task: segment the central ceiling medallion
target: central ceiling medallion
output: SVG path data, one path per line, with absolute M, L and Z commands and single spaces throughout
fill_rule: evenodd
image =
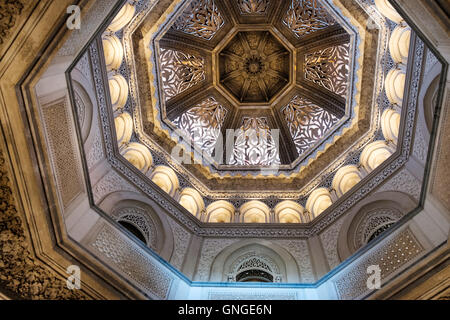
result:
M 238 32 L 219 54 L 219 62 L 220 82 L 240 103 L 267 103 L 288 84 L 290 76 L 290 52 L 268 31 L 249 31 L 247 32 Z

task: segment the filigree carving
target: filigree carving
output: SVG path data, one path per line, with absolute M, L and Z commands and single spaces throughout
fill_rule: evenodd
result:
M 278 144 L 274 139 L 266 118 L 262 118 L 244 117 L 242 125 L 239 129 L 236 137 L 234 147 L 229 164 L 234 165 L 260 165 L 267 166 L 280 164 L 279 151 Z
M 76 146 L 72 143 L 75 132 L 71 125 L 70 117 L 68 111 L 68 103 L 66 97 L 42 107 L 45 128 L 48 138 L 48 146 L 52 162 L 55 169 L 55 174 L 58 187 L 61 191 L 63 203 L 67 207 L 71 201 L 83 191 L 82 178 L 81 178 L 79 162 L 76 156 L 77 151 Z
M 414 199 L 419 200 L 421 191 L 421 182 L 418 180 L 406 169 L 403 169 L 393 177 L 386 183 L 379 188 L 378 192 L 389 191 L 398 191 L 403 192 L 413 197 Z
M 266 272 L 270 277 L 265 279 L 271 282 L 281 282 L 282 279 L 280 273 L 279 267 L 271 257 L 252 251 L 250 251 L 239 257 L 234 261 L 230 268 L 228 275 L 228 282 L 240 281 L 237 276 L 248 271 L 259 270 Z
M 181 52 L 175 50 L 160 48 L 160 54 L 161 81 L 164 94 L 166 101 L 174 97 L 180 93 L 199 83 L 205 79 L 205 67 L 203 58 Z
M 263 15 L 265 14 L 269 4 L 269 0 L 238 0 L 238 5 L 239 9 L 242 14 L 259 14 Z
M 241 102 L 257 103 L 270 101 L 272 97 L 282 90 L 286 86 L 289 81 L 290 66 L 289 57 L 289 51 L 269 32 L 257 31 L 255 32 L 239 32 L 219 54 L 219 65 L 220 81 L 225 88 Z
M 311 262 L 311 258 L 309 253 L 308 244 L 306 240 L 274 240 L 275 243 L 289 251 L 289 252 L 294 258 L 296 262 L 299 269 L 301 281 L 303 283 L 314 283 L 315 279 L 313 269 Z
M 146 244 L 150 247 L 154 249 L 156 248 L 157 234 L 157 229 L 155 224 L 153 220 L 145 211 L 146 210 L 136 207 L 126 207 L 118 209 L 112 213 L 117 221 L 124 221 L 129 223 L 136 227 L 144 236 L 146 240 Z
M 305 63 L 304 68 L 305 80 L 313 82 L 345 98 L 347 93 L 349 74 L 349 68 L 350 58 L 349 54 L 350 44 L 344 44 L 342 45 L 334 46 L 311 53 L 305 54 Z
M 212 239 L 206 238 L 203 243 L 196 273 L 197 281 L 209 281 L 210 271 L 213 262 L 216 257 L 222 250 L 236 242 L 240 239 Z
M 111 263 L 139 285 L 140 287 L 144 289 L 150 294 L 160 299 L 166 299 L 171 284 L 173 280 L 171 276 L 163 271 L 163 268 L 148 254 L 130 240 L 126 238 L 118 232 L 105 224 L 94 241 L 89 245 L 93 248 L 100 254 L 109 259 Z
M 329 130 L 337 123 L 339 119 L 329 112 L 318 106 L 306 99 L 298 96 L 295 96 L 287 106 L 282 109 L 282 113 L 284 116 L 297 149 L 299 156 L 307 151 L 326 135 Z
M 372 240 L 375 233 L 379 232 L 380 228 L 386 226 L 390 226 L 394 223 L 398 221 L 402 216 L 401 212 L 397 210 L 393 209 L 385 209 L 381 208 L 369 212 L 365 214 L 364 218 L 359 222 L 355 232 L 354 240 L 354 248 L 357 249 L 365 245 L 371 240 Z
M 330 269 L 333 269 L 339 265 L 341 261 L 340 260 L 337 249 L 337 243 L 340 231 L 344 222 L 344 219 L 339 219 L 341 220 L 337 221 L 327 229 L 320 235 L 320 240 L 321 240 L 325 255 L 327 259 Z
M 174 29 L 208 40 L 212 39 L 219 29 L 224 25 L 224 21 L 220 12 L 214 0 L 193 0 L 182 14 L 173 25 Z
M 335 281 L 336 288 L 341 299 L 354 299 L 359 297 L 368 292 L 367 281 L 367 267 L 371 265 L 378 265 L 381 269 L 381 277 L 382 281 L 387 278 L 394 272 L 398 271 L 406 264 L 420 255 L 425 250 L 409 228 L 408 228 L 389 240 L 384 242 L 374 250 L 360 259 L 352 266 L 347 267 L 338 277 Z
M 268 236 L 289 238 L 298 237 L 307 237 L 318 234 L 345 213 L 351 207 L 367 194 L 376 188 L 384 181 L 389 178 L 404 165 L 408 158 L 411 142 L 413 123 L 415 119 L 415 114 L 419 83 L 422 66 L 421 62 L 424 46 L 423 42 L 417 41 L 413 62 L 413 75 L 411 83 L 411 89 L 406 107 L 408 111 L 405 128 L 405 138 L 402 142 L 402 155 L 395 160 L 391 165 L 373 177 L 352 196 L 338 206 L 323 219 L 319 221 L 309 229 L 299 228 L 289 228 L 281 229 L 267 228 L 262 231 L 258 228 L 250 228 L 244 232 L 238 227 L 229 226 L 225 228 L 219 227 L 201 227 L 186 218 L 185 214 L 168 202 L 162 202 L 161 206 L 167 210 L 168 214 L 183 223 L 190 230 L 198 235 L 213 237 L 222 237 L 226 235 L 230 237 L 264 237 Z M 95 86 L 98 97 L 98 105 L 102 114 L 108 114 L 107 106 L 98 59 L 98 48 L 94 45 L 90 47 Z M 145 194 L 156 201 L 160 201 L 160 194 L 154 191 L 148 183 L 119 161 L 110 161 L 113 168 L 138 185 Z M 117 143 L 111 138 L 112 127 L 105 117 L 101 117 L 107 154 L 108 158 L 114 159 L 113 144 Z M 163 158 L 172 166 L 180 168 L 170 157 L 166 157 L 150 139 L 141 136 L 142 141 L 151 148 L 152 152 Z M 320 176 L 297 193 L 289 192 L 289 197 L 309 192 L 316 186 L 322 183 Z M 331 172 L 347 161 L 348 155 L 343 155 L 327 170 L 327 174 Z M 211 191 L 202 186 L 186 175 L 188 182 L 206 193 Z M 360 141 L 357 147 L 351 149 L 350 157 L 357 153 L 360 148 L 368 141 Z M 245 196 L 250 194 L 256 198 L 264 197 L 265 193 L 261 192 L 248 192 Z M 213 194 L 214 198 L 226 198 L 228 194 L 223 192 L 219 195 Z M 382 87 L 382 79 L 377 79 L 377 93 Z M 240 194 L 237 198 L 244 200 L 244 196 Z M 383 36 L 383 43 L 387 43 L 387 38 Z M 383 70 L 388 70 L 388 66 L 383 66 Z M 372 136 L 363 139 L 371 140 Z M 380 63 L 384 61 L 380 58 Z
M 39 300 L 60 299 L 67 299 L 80 300 L 89 299 L 81 290 L 68 290 L 65 279 L 59 276 L 43 266 L 41 262 L 34 257 L 27 241 L 27 237 L 22 220 L 17 210 L 14 197 L 10 185 L 10 180 L 5 161 L 2 151 L 0 149 L 0 287 L 2 287 L 18 298 Z
M 101 200 L 106 196 L 114 192 L 119 191 L 129 191 L 138 193 L 138 190 L 118 174 L 114 171 L 111 171 L 103 177 L 101 179 L 93 188 L 92 193 L 93 191 L 94 200 L 97 204 Z
M 174 251 L 171 258 L 170 262 L 172 266 L 181 271 L 182 265 L 190 243 L 191 235 L 189 232 L 178 223 L 173 220 L 169 218 L 168 220 L 172 229 L 174 240 Z
M 227 114 L 227 110 L 222 106 L 212 97 L 210 97 L 184 113 L 178 117 L 173 121 L 175 125 L 191 137 L 192 141 L 204 151 L 207 155 L 212 155 L 218 138 L 221 133 L 222 126 Z
M 335 20 L 331 17 L 324 7 L 320 4 L 318 0 L 292 0 L 288 11 L 283 19 L 283 23 L 294 33 L 296 37 L 301 38 L 305 36 L 328 27 L 335 24 Z
M 91 146 L 88 150 L 84 151 L 86 152 L 86 161 L 89 169 L 93 169 L 96 164 L 102 159 L 106 156 L 104 154 L 103 147 L 102 138 L 100 130 L 101 129 L 96 126 L 92 127 L 93 133 L 93 141 Z

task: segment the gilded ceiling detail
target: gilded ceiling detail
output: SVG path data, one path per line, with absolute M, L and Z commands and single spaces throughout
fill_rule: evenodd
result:
M 343 45 L 334 46 L 306 54 L 305 59 L 304 72 L 306 80 L 311 81 L 343 97 L 347 94 L 350 58 L 349 53 L 350 48 L 349 44 L 341 44 Z
M 292 0 L 288 11 L 283 19 L 283 23 L 294 33 L 296 37 L 300 38 L 326 28 L 335 24 L 335 21 L 328 13 L 318 0 Z
M 210 97 L 184 113 L 175 119 L 173 123 L 191 137 L 192 141 L 206 153 L 211 156 L 214 149 L 218 138 L 221 133 L 221 129 L 224 121 L 227 114 L 227 110 L 217 102 L 214 98 Z
M 259 31 L 257 32 L 239 32 L 224 49 L 220 54 L 219 59 L 220 82 L 241 102 L 267 102 L 287 84 L 289 80 L 289 51 L 283 47 L 269 31 Z
M 300 155 L 307 151 L 322 138 L 326 135 L 327 132 L 337 123 L 339 119 L 329 112 L 307 100 L 296 95 L 287 106 L 282 109 L 282 112 L 288 125 L 292 137 L 298 152 Z
M 165 98 L 166 101 L 170 99 L 204 80 L 205 80 L 205 72 L 204 59 L 202 58 L 179 51 L 161 48 L 160 53 L 161 80 Z
M 241 126 L 237 132 L 233 151 L 230 159 L 229 164 L 234 165 L 260 165 L 267 166 L 280 164 L 279 152 L 277 144 L 275 142 L 277 138 L 273 136 L 268 124 L 267 119 L 262 117 L 244 117 Z
M 214 0 L 195 0 L 190 3 L 188 7 L 176 21 L 173 26 L 174 29 L 207 40 L 211 40 L 217 32 L 224 24 L 223 18 Z
M 264 15 L 266 12 L 269 4 L 269 0 L 238 0 L 238 4 L 240 12 L 243 14 L 259 14 Z

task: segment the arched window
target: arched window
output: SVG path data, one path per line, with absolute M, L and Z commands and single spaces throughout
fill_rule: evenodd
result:
M 369 243 L 375 239 L 387 230 L 393 225 L 396 223 L 394 222 L 390 222 L 392 223 L 388 223 L 382 226 L 373 232 L 369 237 L 367 241 L 367 243 Z
M 235 261 L 228 276 L 228 281 L 233 282 L 281 282 L 281 276 L 279 270 L 279 268 L 272 259 L 266 256 L 252 252 L 250 252 L 242 256 Z
M 269 273 L 262 270 L 256 269 L 250 269 L 252 270 L 247 270 L 240 273 L 236 276 L 236 282 L 274 282 L 273 276 Z
M 124 227 L 141 241 L 144 243 L 146 243 L 146 239 L 142 232 L 136 227 L 132 224 L 126 221 L 118 221 L 118 223 Z

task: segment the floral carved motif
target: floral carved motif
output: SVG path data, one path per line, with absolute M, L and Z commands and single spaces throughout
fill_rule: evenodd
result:
M 305 80 L 313 82 L 343 97 L 345 97 L 347 93 L 349 74 L 349 63 L 350 59 L 349 54 L 349 44 L 343 44 L 345 45 L 334 46 L 305 55 Z
M 202 57 L 198 57 L 178 51 L 160 48 L 161 54 L 160 58 L 161 68 L 161 78 L 163 90 L 166 101 L 184 91 L 204 80 L 205 80 L 205 71 L 204 60 Z
M 194 0 L 182 14 L 178 19 L 173 26 L 174 29 L 208 40 L 212 39 L 219 29 L 224 25 L 224 21 L 220 12 L 214 0 Z
M 290 7 L 283 20 L 283 22 L 299 39 L 305 36 L 328 27 L 335 24 L 334 20 L 328 13 L 318 0 L 292 0 Z
M 7 292 L 16 298 L 41 300 L 56 299 L 71 299 L 75 300 L 88 299 L 80 290 L 69 290 L 66 285 L 66 279 L 61 278 L 42 266 L 33 255 L 27 241 L 27 237 L 22 221 L 16 208 L 15 201 L 11 188 L 5 160 L 0 149 L 0 288 L 4 288 Z
M 300 155 L 307 151 L 317 142 L 337 123 L 339 119 L 329 112 L 307 100 L 296 95 L 291 101 L 282 111 L 288 125 L 292 137 L 296 146 L 297 150 Z

